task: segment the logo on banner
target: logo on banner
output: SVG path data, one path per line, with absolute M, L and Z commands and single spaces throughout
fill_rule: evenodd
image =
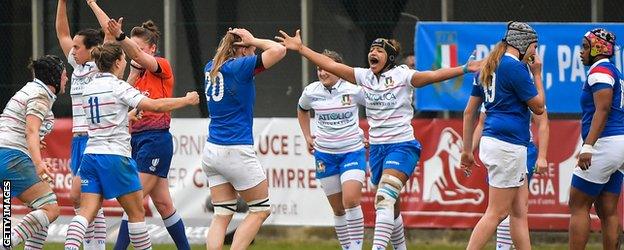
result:
M 351 99 L 350 95 L 346 94 L 344 95 L 342 95 L 342 104 L 343 106 L 350 105 L 351 105 Z
M 423 163 L 424 170 L 423 201 L 430 203 L 436 202 L 443 205 L 470 204 L 476 205 L 482 203 L 485 197 L 484 190 L 471 188 L 462 185 L 458 178 L 458 174 L 463 172 L 460 166 L 461 152 L 463 147 L 462 138 L 456 131 L 448 127 L 442 130 L 440 136 L 438 145 L 434 156 Z
M 444 68 L 451 68 L 459 66 L 457 38 L 457 33 L 448 31 L 441 31 L 436 33 L 436 54 L 434 62 L 432 66 L 433 70 Z M 442 86 L 438 84 L 433 85 L 437 92 L 443 92 L 449 94 L 457 92 L 462 86 L 464 75 L 445 81 L 445 83 L 452 83 L 451 86 Z

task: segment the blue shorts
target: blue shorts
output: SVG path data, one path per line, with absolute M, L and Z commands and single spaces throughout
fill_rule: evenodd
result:
M 101 154 L 85 154 L 79 172 L 81 179 L 81 193 L 91 193 L 100 194 L 106 199 L 115 198 L 143 189 L 138 175 L 136 163 L 133 159 L 119 155 Z
M 40 182 L 40 178 L 37 176 L 34 164 L 29 156 L 18 150 L 0 147 L 0 178 L 3 180 L 11 180 L 11 197 L 17 197 L 30 187 Z
M 377 186 L 380 180 L 383 170 L 388 169 L 394 169 L 399 171 L 410 177 L 414 171 L 419 160 L 421 151 L 421 144 L 416 140 L 390 144 L 370 144 L 370 157 L 369 159 L 371 171 L 371 183 Z
M 608 182 L 603 184 L 598 183 L 594 183 L 586 180 L 573 174 L 572 177 L 571 185 L 577 189 L 593 197 L 597 196 L 603 192 L 608 192 L 616 194 L 620 194 L 622 186 L 624 175 L 618 170 L 610 175 Z
M 82 161 L 82 157 L 83 157 L 86 146 L 88 140 L 88 136 L 84 135 L 86 136 L 81 136 L 73 137 L 71 144 L 71 153 L 70 168 L 72 175 L 77 176 L 79 171 L 80 165 Z
M 533 142 L 530 142 L 527 148 L 527 180 L 529 184 L 531 182 L 530 181 L 535 171 L 535 167 L 538 155 L 538 150 L 536 146 Z
M 133 133 L 131 138 L 132 154 L 132 158 L 136 161 L 139 172 L 158 176 L 162 178 L 167 178 L 170 167 L 173 154 L 173 139 L 171 133 L 167 130 L 150 130 L 136 133 Z
M 356 151 L 340 154 L 334 154 L 326 153 L 315 150 L 314 154 L 316 165 L 316 178 L 319 179 L 343 173 L 349 170 L 360 170 L 365 171 L 366 167 L 366 162 L 365 149 L 361 149 Z

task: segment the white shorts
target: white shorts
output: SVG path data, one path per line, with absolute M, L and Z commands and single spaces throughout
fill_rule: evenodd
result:
M 240 191 L 249 189 L 257 185 L 267 178 L 265 173 L 258 160 L 252 145 L 231 145 L 233 146 L 217 145 L 206 141 L 202 156 L 202 168 L 207 177 L 209 188 L 226 183 L 231 183 L 235 190 Z
M 592 154 L 591 165 L 587 170 L 582 170 L 577 167 L 575 168 L 573 174 L 592 183 L 601 184 L 607 183 L 611 174 L 619 170 L 624 172 L 624 135 L 619 135 L 617 136 L 612 136 L 599 138 L 594 145 L 594 153 Z
M 342 192 L 342 183 L 343 183 L 349 180 L 354 180 L 358 181 L 363 184 L 365 179 L 365 171 L 358 169 L 352 169 L 347 171 L 342 174 L 338 174 L 319 179 L 320 184 L 326 195 L 327 196 Z
M 488 171 L 489 186 L 499 188 L 504 188 L 519 187 L 523 185 L 526 179 L 527 166 L 527 147 L 510 143 L 490 137 L 485 136 L 481 138 L 479 156 Z

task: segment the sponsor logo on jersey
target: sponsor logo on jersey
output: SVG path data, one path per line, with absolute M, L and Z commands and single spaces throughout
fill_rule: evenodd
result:
M 348 119 L 352 117 L 353 117 L 353 112 L 345 112 L 341 113 L 333 113 L 321 114 L 317 114 L 318 118 L 320 121 L 329 120 L 337 120 Z

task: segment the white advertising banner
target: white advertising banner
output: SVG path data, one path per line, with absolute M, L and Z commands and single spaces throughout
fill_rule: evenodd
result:
M 308 152 L 296 118 L 255 118 L 254 123 L 254 149 L 266 173 L 269 186 L 269 195 L 272 206 L 272 214 L 265 223 L 271 225 L 288 225 L 329 226 L 333 225 L 333 218 L 331 210 L 323 192 L 315 178 L 315 169 L 314 158 Z M 207 137 L 208 125 L 208 119 L 172 119 L 170 130 L 174 139 L 174 154 L 169 175 L 170 191 L 177 209 L 185 221 L 194 220 L 204 220 L 208 222 L 212 214 L 207 207 L 210 201 L 210 194 L 206 179 L 201 167 L 201 154 Z M 154 214 L 158 213 L 153 209 Z

